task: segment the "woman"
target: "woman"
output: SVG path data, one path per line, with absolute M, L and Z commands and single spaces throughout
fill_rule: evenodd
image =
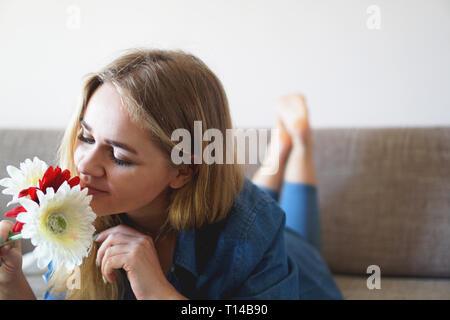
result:
M 86 81 L 81 103 L 65 133 L 60 150 L 60 165 L 80 177 L 82 186 L 87 187 L 93 196 L 91 206 L 98 217 L 95 222 L 97 234 L 89 255 L 80 267 L 81 283 L 80 288 L 67 289 L 66 282 L 70 276 L 61 270 L 53 270 L 51 263 L 46 277 L 49 283 L 46 298 L 87 299 L 179 299 L 193 298 L 214 299 L 284 299 L 313 298 L 318 291 L 321 297 L 335 297 L 337 290 L 324 287 L 321 283 L 333 281 L 318 253 L 293 231 L 286 236 L 295 239 L 293 256 L 286 254 L 285 231 L 285 215 L 273 199 L 266 193 L 244 178 L 242 168 L 236 164 L 184 163 L 177 165 L 171 160 L 171 152 L 178 143 L 170 138 L 177 128 L 186 128 L 194 137 L 194 121 L 201 121 L 203 129 L 215 128 L 224 133 L 232 126 L 226 95 L 220 82 L 204 63 L 194 56 L 182 52 L 154 50 L 134 50 L 114 61 L 98 73 L 91 74 Z M 3 265 L 0 269 L 0 298 L 34 298 L 21 269 L 20 243 L 14 248 L 8 245 L 0 250 Z M 5 240 L 12 225 L 3 220 L 0 224 L 0 236 Z M 313 295 L 303 295 L 305 282 Z

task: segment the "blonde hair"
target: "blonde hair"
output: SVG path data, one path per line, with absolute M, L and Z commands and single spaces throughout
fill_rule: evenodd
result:
M 201 121 L 203 131 L 212 128 L 219 129 L 225 137 L 226 130 L 233 128 L 226 95 L 220 81 L 210 69 L 198 58 L 182 51 L 176 51 L 144 49 L 131 49 L 98 72 L 88 74 L 83 88 L 80 102 L 65 132 L 59 151 L 60 167 L 69 169 L 73 174 L 79 174 L 73 160 L 75 143 L 80 130 L 80 121 L 91 97 L 99 86 L 107 82 L 115 86 L 126 105 L 131 118 L 136 124 L 148 129 L 150 139 L 167 155 L 170 165 L 176 167 L 170 160 L 171 152 L 176 143 L 170 139 L 174 129 L 185 128 L 194 138 L 194 121 Z M 198 228 L 205 224 L 220 221 L 226 217 L 237 195 L 243 187 L 244 179 L 243 169 L 234 156 L 234 164 L 199 164 L 195 174 L 192 179 L 179 189 L 172 189 L 169 194 L 170 200 L 167 223 L 175 230 Z M 117 272 L 117 281 L 113 284 L 107 284 L 103 282 L 100 269 L 95 265 L 95 259 L 99 245 L 94 243 L 88 256 L 80 267 L 81 281 L 80 289 L 67 290 L 66 283 L 70 276 L 62 270 L 54 270 L 47 288 L 54 294 L 65 291 L 67 299 L 121 299 L 123 292 L 124 278 Z M 96 233 L 121 223 L 119 215 L 98 216 L 95 222 Z M 233 153 L 236 148 L 233 141 Z M 203 149 L 206 143 L 202 141 Z

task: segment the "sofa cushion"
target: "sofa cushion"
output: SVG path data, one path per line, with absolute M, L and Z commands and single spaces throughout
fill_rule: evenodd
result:
M 333 272 L 342 273 L 365 274 L 368 265 L 378 265 L 383 276 L 450 277 L 450 260 L 448 256 L 450 249 L 450 128 L 387 128 L 383 129 L 327 129 L 317 131 L 315 137 L 316 144 L 315 155 L 318 176 L 319 200 L 321 213 L 323 254 Z

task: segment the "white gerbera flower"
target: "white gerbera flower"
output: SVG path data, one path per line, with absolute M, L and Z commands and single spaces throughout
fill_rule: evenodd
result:
M 83 258 L 87 256 L 93 241 L 92 238 L 95 229 L 92 223 L 96 217 L 89 204 L 93 196 L 87 195 L 87 188 L 81 190 L 80 185 L 70 188 L 66 180 L 59 188 L 55 194 L 53 188 L 46 188 L 46 194 L 39 190 L 36 192 L 39 199 L 39 204 L 31 200 L 24 197 L 19 199 L 20 204 L 28 211 L 21 213 L 16 217 L 18 221 L 25 223 L 21 232 L 23 238 L 30 238 L 32 243 L 36 247 L 33 252 L 38 261 L 38 268 L 45 268 L 51 260 L 55 270 L 63 266 L 69 271 L 73 270 L 75 266 L 81 265 Z
M 8 203 L 7 206 L 13 203 L 18 203 L 18 196 L 21 191 L 30 187 L 37 187 L 39 180 L 44 174 L 48 167 L 46 163 L 36 157 L 34 157 L 33 161 L 27 158 L 24 162 L 20 163 L 20 169 L 10 165 L 7 166 L 7 171 L 11 178 L 5 178 L 0 180 L 0 185 L 7 188 L 2 191 L 3 194 L 12 195 L 14 199 Z

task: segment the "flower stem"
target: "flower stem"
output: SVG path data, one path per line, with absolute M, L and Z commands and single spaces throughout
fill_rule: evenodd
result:
M 7 239 L 7 241 L 3 243 L 0 243 L 0 247 L 4 246 L 8 244 L 17 240 L 19 240 L 23 238 L 21 233 L 18 234 L 9 236 Z

